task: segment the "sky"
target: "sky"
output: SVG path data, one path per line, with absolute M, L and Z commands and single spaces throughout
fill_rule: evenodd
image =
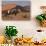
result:
M 28 0 L 15 0 L 18 1 L 30 1 Z M 2 0 L 5 1 L 16 1 L 14 0 Z
M 3 5 L 9 3 L 7 4 L 12 3 L 14 3 L 18 5 L 27 6 L 25 5 L 30 5 L 31 2 L 29 1 L 24 0 L 26 1 L 24 1 L 20 0 L 22 1 L 17 1 L 9 0 L 11 1 L 6 0 L 4 1 L 2 1 L 2 3 Z

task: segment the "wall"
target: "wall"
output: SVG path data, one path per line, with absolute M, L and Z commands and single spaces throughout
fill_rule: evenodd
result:
M 46 0 L 31 0 L 31 20 L 27 21 L 3 21 L 1 17 L 1 4 L 2 4 L 0 0 L 0 35 L 3 35 L 4 34 L 4 30 L 6 25 L 13 25 L 17 27 L 18 31 L 19 31 L 18 36 L 21 36 L 23 34 L 25 36 L 29 36 L 27 37 L 31 36 L 29 37 L 34 36 L 34 33 L 35 35 L 34 39 L 35 38 L 36 40 L 36 36 L 38 36 L 37 39 L 38 37 L 42 38 L 44 36 L 46 35 L 45 33 L 46 33 L 46 28 L 40 27 L 35 18 L 37 14 L 40 14 L 41 13 L 40 6 L 45 5 L 46 5 Z M 44 31 L 44 33 L 45 35 L 43 35 L 43 31 L 42 33 L 37 33 L 36 30 L 38 29 L 43 29 Z M 39 35 L 40 35 L 40 36 L 39 37 Z M 41 37 L 41 35 L 42 35 L 42 36 Z

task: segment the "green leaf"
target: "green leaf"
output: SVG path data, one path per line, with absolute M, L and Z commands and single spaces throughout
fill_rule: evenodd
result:
M 40 15 L 39 15 L 35 18 L 40 21 L 44 20 L 44 18 Z
M 15 36 L 16 36 L 18 32 L 15 26 L 6 26 L 6 33 L 5 31 L 6 36 L 10 37 Z M 15 27 L 15 28 L 14 29 L 14 27 Z
M 45 21 L 46 19 L 46 14 L 45 16 Z

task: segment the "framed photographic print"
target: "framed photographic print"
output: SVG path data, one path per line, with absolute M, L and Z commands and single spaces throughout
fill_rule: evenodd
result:
M 31 1 L 22 1 L 24 0 L 20 1 L 15 1 L 9 0 L 11 1 L 7 0 L 6 1 L 2 1 L 2 20 L 30 20 L 30 11 L 31 7 L 30 9 L 31 3 L 30 5 Z

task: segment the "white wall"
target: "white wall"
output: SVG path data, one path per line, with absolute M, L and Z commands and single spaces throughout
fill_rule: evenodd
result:
M 35 36 L 37 36 L 41 37 L 41 36 L 43 33 L 37 33 L 36 30 L 38 29 L 42 29 L 46 31 L 46 28 L 40 27 L 37 22 L 35 18 L 37 14 L 40 14 L 41 13 L 40 8 L 40 6 L 45 5 L 46 5 L 46 0 L 31 0 L 31 20 L 27 21 L 3 21 L 1 17 L 1 1 L 0 4 L 0 31 L 1 35 L 4 34 L 4 29 L 6 25 L 13 25 L 17 27 L 18 31 L 19 31 L 18 36 L 21 36 L 23 34 L 25 36 L 32 36 L 30 35 L 35 34 Z M 40 34 L 40 36 L 38 35 Z

